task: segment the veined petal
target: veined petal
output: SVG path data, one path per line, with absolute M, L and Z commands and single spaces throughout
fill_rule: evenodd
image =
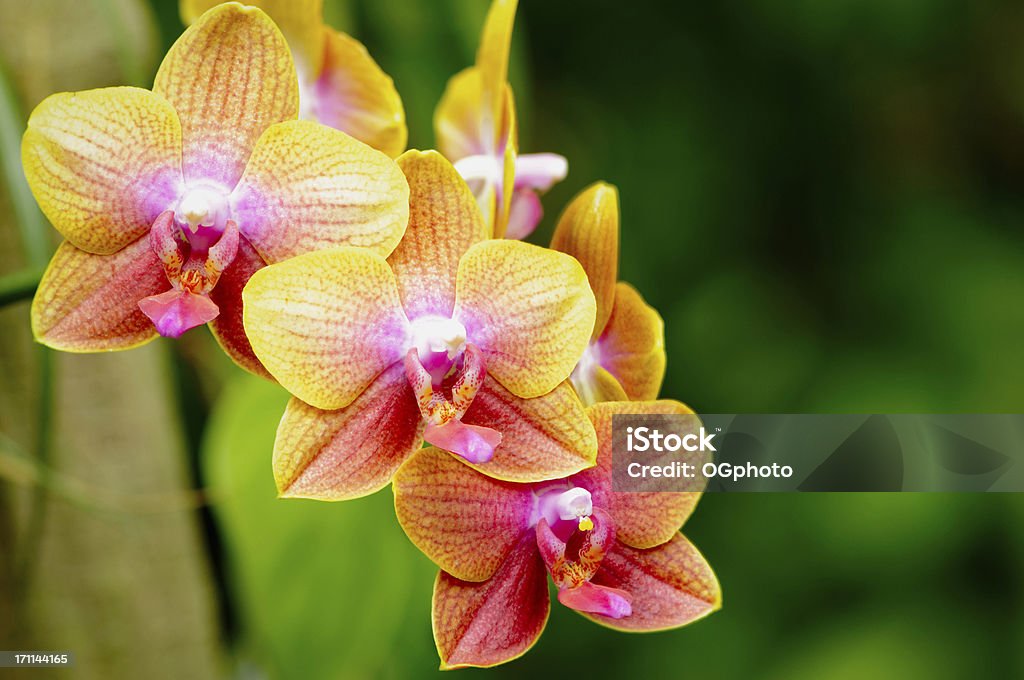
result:
M 473 196 L 465 182 L 450 163 L 435 151 L 422 152 L 413 150 L 405 153 L 397 161 L 409 184 L 409 222 L 403 238 L 388 260 L 395 273 L 406 314 L 413 319 L 425 314 L 435 314 L 450 317 L 454 308 L 456 292 L 456 277 L 460 259 L 472 245 L 488 238 L 489 232 Z
M 627 283 L 619 282 L 615 287 L 615 300 L 612 313 L 602 335 L 598 341 L 601 364 L 617 379 L 631 401 L 657 399 L 665 373 L 666 357 L 664 342 L 664 323 L 657 311 L 646 303 L 638 292 Z
M 568 377 L 585 349 L 593 326 L 595 302 L 584 272 L 578 262 L 567 255 L 517 241 L 491 240 L 473 246 L 462 258 L 458 271 L 455 316 L 467 328 L 467 337 L 483 351 L 489 374 L 518 396 L 529 399 L 547 393 Z
M 599 338 L 611 315 L 615 300 L 618 271 L 619 241 L 619 209 L 617 188 L 601 181 L 590 186 L 572 200 L 560 218 L 551 243 L 552 248 L 571 255 L 578 260 L 586 272 L 597 301 L 597 313 L 593 338 Z
M 296 118 L 298 113 L 298 82 L 290 51 L 279 29 L 262 10 L 233 3 L 217 6 L 200 16 L 177 40 L 166 55 L 155 78 L 154 91 L 166 97 L 178 114 L 183 132 L 183 168 L 185 180 L 215 182 L 228 189 L 235 185 L 258 138 L 272 124 Z
M 546 571 L 535 544 L 532 531 L 524 531 L 517 547 L 513 549 L 492 578 L 481 583 L 461 581 L 442 571 L 435 582 L 433 601 L 433 631 L 443 670 L 464 667 L 490 667 L 515 659 L 529 650 L 539 638 L 546 624 L 550 611 Z
M 312 252 L 257 271 L 243 290 L 243 312 L 244 328 L 256 355 L 269 372 L 291 393 L 311 405 L 326 410 L 342 408 L 351 404 L 381 372 L 403 356 L 409 332 L 408 322 L 401 308 L 394 277 L 385 260 L 365 249 L 346 247 L 340 249 Z
M 535 499 L 530 487 L 499 481 L 475 472 L 454 456 L 431 446 L 419 451 L 399 469 L 393 480 L 396 515 L 406 534 L 417 547 L 443 570 L 465 581 L 483 581 L 493 576 L 529 527 Z
M 209 325 L 211 331 L 218 342 L 228 356 L 240 367 L 262 377 L 273 379 L 256 357 L 244 330 L 243 317 L 242 291 L 254 273 L 267 265 L 244 237 L 239 239 L 237 255 L 231 265 L 224 271 L 213 290 L 209 293 L 210 299 L 218 306 L 220 313 Z
M 159 214 L 174 202 L 181 183 L 181 130 L 176 113 L 163 97 L 139 88 L 117 87 L 51 95 L 32 112 L 22 143 L 22 161 L 27 181 L 44 214 L 63 236 L 80 249 L 99 254 L 114 254 L 146 233 Z
M 568 382 L 561 383 L 551 392 L 536 398 L 522 399 L 507 390 L 491 377 L 487 377 L 483 386 L 475 397 L 462 422 L 496 429 L 503 437 L 489 462 L 470 466 L 491 477 L 514 482 L 534 482 L 563 478 L 595 465 L 597 453 L 597 438 L 581 403 Z
M 702 495 L 696 492 L 643 492 L 617 493 L 612 491 L 612 432 L 613 416 L 617 414 L 660 414 L 691 417 L 694 430 L 701 425 L 698 417 L 684 404 L 669 400 L 642 402 L 607 402 L 593 405 L 586 410 L 595 428 L 598 444 L 597 466 L 572 477 L 573 484 L 590 490 L 594 505 L 608 510 L 613 519 L 619 541 L 637 548 L 645 548 L 658 545 L 673 538 L 693 510 Z
M 493 0 L 486 19 L 476 60 L 476 66 L 480 69 L 482 98 L 481 122 L 484 133 L 492 136 L 492 149 L 501 149 L 504 116 L 506 105 L 506 89 L 509 58 L 514 20 L 517 7 L 517 0 Z
M 280 496 L 334 501 L 356 498 L 373 493 L 387 485 L 398 468 L 421 444 L 422 422 L 416 402 L 405 379 L 402 365 L 398 362 L 383 372 L 347 408 L 331 411 L 319 410 L 296 398 L 290 400 L 278 429 L 274 448 L 273 467 Z
M 326 45 L 322 67 L 316 80 L 311 86 L 315 119 L 321 123 L 345 132 L 393 158 L 405 151 L 408 135 L 404 106 L 391 78 L 383 71 L 361 43 L 352 37 L 325 27 Z
M 408 218 L 408 186 L 400 169 L 390 158 L 343 133 L 311 121 L 292 121 L 271 126 L 258 141 L 241 180 L 231 196 L 232 209 L 241 231 L 267 262 L 275 263 L 303 253 L 344 245 L 366 248 L 382 256 L 390 254 L 403 236 Z
M 324 34 L 322 28 L 322 0 L 246 0 L 245 4 L 255 6 L 266 12 L 282 32 L 296 59 L 296 66 L 312 80 L 319 73 L 324 51 Z M 217 5 L 223 0 L 181 0 L 180 8 L 183 24 L 188 25 L 196 21 L 203 13 Z
M 596 614 L 582 614 L 605 626 L 619 630 L 639 632 L 662 630 L 683 626 L 706 616 L 721 607 L 721 589 L 712 569 L 700 552 L 682 534 L 675 534 L 669 542 L 647 550 L 639 550 L 620 543 L 604 557 L 599 570 L 591 581 L 596 585 L 623 590 L 632 595 L 630 616 L 616 619 Z
M 38 341 L 55 349 L 71 352 L 91 352 L 127 349 L 146 343 L 157 336 L 157 331 L 138 305 L 141 299 L 167 291 L 171 287 L 158 260 L 146 238 L 141 238 L 113 255 L 98 255 L 86 252 L 65 241 L 58 247 L 40 283 L 32 304 L 31 315 L 33 334 Z

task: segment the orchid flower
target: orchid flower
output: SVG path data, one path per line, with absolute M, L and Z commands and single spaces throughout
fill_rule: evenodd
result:
M 614 186 L 599 182 L 580 193 L 568 206 L 558 222 L 551 244 L 552 248 L 571 255 L 584 267 L 597 301 L 597 315 L 591 340 L 572 376 L 573 384 L 584 403 L 591 404 L 602 401 L 649 400 L 657 398 L 665 372 L 664 325 L 660 316 L 631 285 L 618 281 L 619 217 L 618 194 Z
M 462 71 L 451 78 L 435 112 L 435 131 L 438 147 L 470 184 L 495 238 L 523 239 L 534 230 L 544 213 L 538 196 L 567 175 L 567 160 L 559 154 L 547 153 L 518 155 L 515 112 L 512 92 L 507 80 L 510 45 L 517 0 L 494 0 L 487 16 L 475 65 Z
M 211 9 L 186 30 L 167 54 L 156 75 L 154 90 L 120 87 L 52 95 L 35 108 L 23 138 L 22 155 L 27 180 L 43 212 L 64 238 L 42 279 L 31 310 L 35 338 L 53 348 L 75 352 L 129 349 L 161 335 L 174 337 L 207 322 L 223 348 L 242 367 L 263 374 L 242 329 L 241 291 L 251 274 L 268 264 L 323 246 L 359 245 L 385 257 L 399 243 L 407 220 L 407 185 L 397 165 L 389 158 L 340 132 L 297 118 L 298 90 L 290 54 L 280 31 L 262 11 L 232 3 Z
M 490 476 L 523 481 L 558 478 L 593 465 L 597 450 L 593 430 L 567 378 L 586 345 L 594 319 L 594 299 L 580 265 L 570 256 L 520 242 L 488 239 L 487 226 L 468 187 L 449 162 L 436 152 L 409 151 L 397 160 L 410 185 L 410 220 L 403 240 L 387 260 L 365 249 L 347 248 L 308 254 L 257 272 L 244 290 L 244 325 L 258 358 L 293 396 L 279 425 L 273 459 L 275 479 L 282 496 L 339 500 L 369 494 L 387 485 L 398 466 L 426 441 L 455 454 Z
M 488 667 L 514 659 L 529 650 L 542 633 L 551 609 L 546 574 L 550 574 L 560 603 L 607 627 L 634 632 L 662 630 L 690 623 L 720 608 L 721 594 L 715 575 L 699 551 L 678 532 L 698 501 L 700 493 L 641 492 L 623 493 L 612 491 L 611 448 L 613 415 L 631 413 L 690 415 L 692 411 L 676 401 L 600 403 L 587 409 L 598 436 L 597 466 L 561 480 L 537 484 L 515 484 L 489 478 L 460 465 L 434 447 L 421 450 L 398 470 L 393 485 L 397 518 L 411 541 L 440 567 L 433 595 L 433 630 L 443 669 L 470 666 Z
M 396 157 L 405 150 L 407 135 L 405 115 L 401 100 L 390 77 L 385 74 L 359 41 L 324 24 L 322 16 L 323 0 L 246 0 L 246 4 L 255 6 L 266 12 L 282 31 L 291 49 L 299 80 L 299 119 L 316 121 L 344 132 L 392 157 Z M 180 12 L 185 25 L 190 24 L 206 11 L 219 4 L 220 0 L 180 0 Z

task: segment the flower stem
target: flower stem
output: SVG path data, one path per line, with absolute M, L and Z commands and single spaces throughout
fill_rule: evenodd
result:
M 0 307 L 28 299 L 34 295 L 40 281 L 42 272 L 34 269 L 28 269 L 0 276 Z

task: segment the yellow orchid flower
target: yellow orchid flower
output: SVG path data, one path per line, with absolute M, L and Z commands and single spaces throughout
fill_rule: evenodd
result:
M 655 399 L 659 393 L 665 371 L 664 324 L 660 316 L 631 285 L 618 281 L 619 221 L 618 192 L 614 186 L 599 182 L 590 186 L 573 199 L 560 218 L 550 246 L 575 257 L 585 269 L 597 301 L 596 321 L 590 343 L 572 377 L 573 384 L 585 404 L 610 401 Z
M 507 81 L 508 62 L 517 0 L 494 0 L 486 20 L 475 64 L 451 78 L 435 112 L 435 132 L 438 148 L 455 166 L 472 188 L 495 238 L 525 238 L 535 229 L 544 212 L 538 195 L 566 177 L 568 165 L 564 157 L 552 153 L 518 154 L 516 120 L 512 90 Z
M 398 166 L 388 157 L 341 132 L 308 121 L 298 121 L 298 85 L 290 53 L 278 28 L 261 10 L 232 3 L 212 8 L 183 33 L 162 61 L 152 91 L 126 87 L 57 94 L 45 99 L 31 115 L 22 143 L 22 159 L 28 183 L 43 212 L 64 238 L 41 281 L 32 308 L 33 332 L 39 341 L 58 350 L 85 352 L 126 349 L 148 342 L 159 334 L 175 337 L 193 327 L 207 322 L 223 348 L 241 367 L 264 373 L 242 330 L 241 290 L 251 275 L 266 265 L 323 247 L 354 245 L 387 257 L 402 237 L 408 216 L 408 186 Z
M 385 74 L 359 40 L 323 24 L 321 0 L 246 0 L 246 4 L 261 8 L 278 25 L 291 48 L 299 80 L 300 119 L 313 120 L 342 131 L 394 158 L 405 150 L 408 136 L 404 108 L 391 78 Z M 183 22 L 188 25 L 222 0 L 181 0 L 179 7 Z
M 244 325 L 257 356 L 281 385 L 294 395 L 279 426 L 272 467 L 282 496 L 338 500 L 367 495 L 387 485 L 398 466 L 426 441 L 452 453 L 487 475 L 519 482 L 559 478 L 592 466 L 596 455 L 596 439 L 579 400 L 567 380 L 588 342 L 596 305 L 581 265 L 566 254 L 515 241 L 491 239 L 471 191 L 449 162 L 436 152 L 409 151 L 398 159 L 410 186 L 410 221 L 404 238 L 388 259 L 365 249 L 348 248 L 307 254 L 256 272 L 244 291 Z

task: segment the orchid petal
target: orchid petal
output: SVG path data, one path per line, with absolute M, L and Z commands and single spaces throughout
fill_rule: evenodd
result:
M 437 448 L 427 448 L 419 451 L 399 469 L 393 481 L 397 518 L 410 540 L 429 558 L 445 571 L 464 581 L 484 581 L 493 575 L 529 528 L 534 505 L 534 497 L 530 487 L 499 481 L 477 473 L 451 455 Z
M 466 667 L 491 667 L 514 659 L 525 653 L 536 643 L 545 627 L 550 611 L 546 572 L 532 539 L 532 532 L 526 531 L 492 578 L 481 583 L 462 581 L 442 571 L 435 583 L 433 599 L 433 632 L 443 669 Z
M 174 200 L 181 182 L 181 130 L 176 113 L 166 100 L 150 91 L 129 87 L 120 87 L 53 95 L 47 98 L 32 112 L 22 143 L 22 161 L 27 181 L 44 214 L 66 239 L 82 250 L 98 254 L 114 254 L 146 233 L 160 213 Z
M 474 66 L 461 71 L 450 79 L 435 111 L 434 124 L 436 143 L 439 150 L 447 158 L 453 161 L 473 156 L 492 154 L 490 140 L 483 137 L 480 124 L 480 110 L 482 103 L 482 87 L 480 70 Z
M 572 373 L 572 384 L 585 405 L 608 401 L 627 401 L 628 397 L 618 380 L 610 373 L 598 364 L 582 362 Z
M 615 300 L 618 271 L 619 241 L 619 206 L 617 189 L 611 185 L 599 182 L 590 186 L 572 200 L 560 218 L 551 243 L 553 249 L 569 254 L 578 260 L 586 272 L 597 301 L 597 315 L 592 337 L 596 339 L 601 335 L 611 315 Z
M 675 534 L 669 542 L 647 550 L 639 550 L 620 543 L 603 558 L 600 569 L 592 580 L 595 585 L 627 592 L 632 596 L 630 615 L 619 619 L 592 613 L 583 615 L 610 628 L 627 631 L 655 631 L 679 627 L 693 622 L 721 608 L 721 589 L 716 577 L 703 555 L 682 534 Z
M 632 599 L 631 594 L 623 590 L 594 584 L 588 581 L 571 588 L 560 589 L 557 596 L 560 603 L 567 607 L 581 612 L 601 615 L 613 619 L 619 619 L 628 616 L 632 613 L 631 603 Z
M 227 355 L 239 366 L 259 376 L 272 379 L 270 375 L 256 357 L 244 331 L 243 318 L 242 291 L 253 274 L 267 265 L 244 237 L 239 240 L 237 255 L 231 265 L 227 267 L 209 294 L 210 298 L 219 308 L 220 314 L 210 322 L 210 330 Z
M 243 233 L 267 262 L 275 263 L 300 254 L 343 245 L 363 247 L 385 257 L 393 251 L 405 231 L 409 211 L 407 183 L 398 166 L 388 157 L 345 134 L 310 121 L 291 121 L 270 127 L 258 141 L 243 176 L 231 197 L 233 213 Z
M 461 421 L 467 424 L 487 426 L 501 433 L 502 439 L 489 462 L 471 466 L 489 476 L 506 481 L 531 482 L 562 478 L 593 466 L 597 453 L 597 439 L 581 403 L 567 382 L 562 383 L 549 393 L 532 399 L 522 399 L 507 390 L 492 378 L 488 377 Z
M 481 128 L 485 136 L 489 134 L 491 138 L 492 150 L 499 150 L 504 141 L 504 121 L 506 110 L 506 93 L 509 58 L 514 20 L 517 7 L 517 0 L 494 0 L 491 5 L 484 26 L 476 59 L 476 66 L 480 69 L 481 79 Z
M 666 358 L 664 343 L 664 323 L 657 311 L 646 303 L 640 294 L 629 284 L 619 282 L 615 288 L 615 301 L 611 315 L 602 335 L 599 340 L 601 363 L 619 381 L 630 400 L 649 400 L 657 398 L 665 374 Z
M 256 355 L 269 372 L 292 394 L 315 407 L 328 410 L 347 407 L 384 369 L 402 358 L 410 330 L 401 306 L 394 277 L 384 258 L 362 248 L 346 247 L 306 254 L 255 272 L 243 292 L 243 314 L 244 328 Z
M 255 6 L 266 12 L 282 32 L 295 57 L 297 66 L 312 79 L 319 73 L 324 50 L 324 34 L 322 28 L 322 0 L 246 0 L 245 4 Z M 222 2 L 222 0 L 182 0 L 180 6 L 183 23 L 188 26 L 197 20 L 203 13 Z
M 219 313 L 218 307 L 204 294 L 198 294 L 185 290 L 172 290 L 146 297 L 138 302 L 138 306 L 153 323 L 159 334 L 165 337 L 177 338 L 189 330 L 213 320 Z
M 586 410 L 595 428 L 598 444 L 597 466 L 573 476 L 572 483 L 590 490 L 595 505 L 606 509 L 611 513 L 619 541 L 637 548 L 646 548 L 658 545 L 672 539 L 692 512 L 702 494 L 695 492 L 640 492 L 618 493 L 612 491 L 612 428 L 614 414 L 635 414 L 670 415 L 689 420 L 695 430 L 701 423 L 691 409 L 677 401 L 663 400 L 650 402 L 609 402 L 597 404 Z
M 517 396 L 528 398 L 546 394 L 568 377 L 585 349 L 593 326 L 595 302 L 582 267 L 569 256 L 518 241 L 492 240 L 474 245 L 463 257 L 458 270 L 455 315 L 466 327 L 468 337 L 482 350 L 489 373 Z
M 311 86 L 314 100 L 313 112 L 317 121 L 345 132 L 393 158 L 405 151 L 408 133 L 404 108 L 392 80 L 370 55 L 362 43 L 348 35 L 325 27 L 326 45 L 322 68 L 317 79 Z
M 435 151 L 408 151 L 398 159 L 398 164 L 404 173 L 409 185 L 409 222 L 404 237 L 387 261 L 395 273 L 406 314 L 414 320 L 425 313 L 450 317 L 454 308 L 456 293 L 456 277 L 460 259 L 471 246 L 489 237 L 489 231 L 466 183 L 447 160 Z
M 65 241 L 59 246 L 43 276 L 32 304 L 31 315 L 33 334 L 38 341 L 55 349 L 72 352 L 91 352 L 132 348 L 144 344 L 157 336 L 157 331 L 138 305 L 140 299 L 163 292 L 171 288 L 161 264 L 150 247 L 149 239 L 141 238 L 113 255 L 96 255 L 79 249 Z
M 395 364 L 386 370 L 346 408 L 332 411 L 319 410 L 296 398 L 291 399 L 279 426 L 274 448 L 273 465 L 275 479 L 281 496 L 335 501 L 361 497 L 375 492 L 387 485 L 398 468 L 421 444 L 421 419 L 416 403 L 406 382 L 401 364 Z
M 258 138 L 272 124 L 297 118 L 298 110 L 298 85 L 291 54 L 281 32 L 265 13 L 256 8 L 229 3 L 217 6 L 199 17 L 172 46 L 163 61 L 155 78 L 154 91 L 166 97 L 179 115 L 183 134 L 183 169 L 186 182 L 216 182 L 229 189 L 235 185 Z
M 543 208 L 538 194 L 530 189 L 522 188 L 514 191 L 510 208 L 508 222 L 506 229 L 505 238 L 523 240 L 533 232 L 543 216 Z
M 515 187 L 543 192 L 548 190 L 556 183 L 562 181 L 568 174 L 568 162 L 566 158 L 558 154 L 550 153 L 533 153 L 517 155 L 515 169 Z
M 502 435 L 494 429 L 486 427 L 466 424 L 455 418 L 441 425 L 427 424 L 424 433 L 424 439 L 427 443 L 454 454 L 464 459 L 469 463 L 480 464 L 486 463 L 491 460 L 496 449 L 502 441 Z
M 493 238 L 505 238 L 512 206 L 512 202 L 515 186 L 515 172 L 518 150 L 518 143 L 517 138 L 518 132 L 513 93 L 510 86 L 506 85 L 505 90 L 505 102 L 504 125 L 500 134 L 498 148 L 501 152 L 502 174 L 501 184 L 496 189 L 496 201 L 493 234 Z

